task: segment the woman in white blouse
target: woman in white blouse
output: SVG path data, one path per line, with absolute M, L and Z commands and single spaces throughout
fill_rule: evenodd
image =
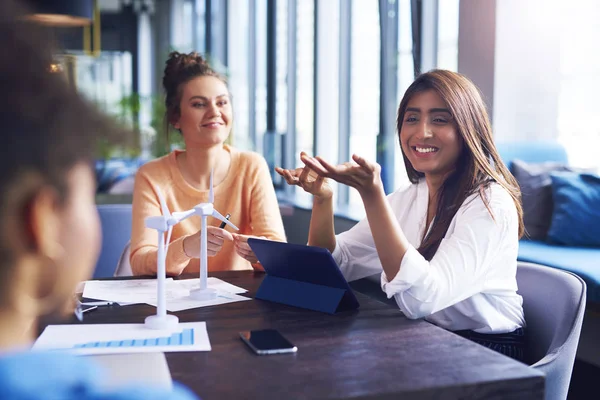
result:
M 517 293 L 516 273 L 518 241 L 523 232 L 519 186 L 500 158 L 494 144 L 491 127 L 485 105 L 477 88 L 468 78 L 450 71 L 435 70 L 419 76 L 407 90 L 399 106 L 397 124 L 402 152 L 410 183 L 386 197 L 380 175 L 380 166 L 355 154 L 352 161 L 336 166 L 321 158 L 300 154 L 305 167 L 292 170 L 276 169 L 290 184 L 299 186 L 314 196 L 308 244 L 329 249 L 348 280 L 355 280 L 381 272 L 381 287 L 389 298 L 393 298 L 408 318 L 422 318 L 516 359 L 523 360 L 524 332 L 525 323 L 521 297 Z M 327 183 L 327 177 L 355 188 L 363 200 L 367 218 L 339 236 L 334 235 L 332 190 Z

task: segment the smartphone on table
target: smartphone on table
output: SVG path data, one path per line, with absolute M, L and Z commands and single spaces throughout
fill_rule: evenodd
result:
M 240 332 L 240 337 L 256 354 L 263 355 L 271 354 L 292 353 L 297 352 L 297 347 L 288 340 L 278 331 L 274 329 L 265 329 L 263 330 L 253 330 Z

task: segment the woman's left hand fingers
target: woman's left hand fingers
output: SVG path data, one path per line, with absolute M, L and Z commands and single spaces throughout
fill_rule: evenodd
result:
M 236 249 L 237 248 L 238 248 L 242 250 L 250 252 L 252 251 L 250 247 L 247 242 L 235 242 Z
M 234 244 L 237 254 L 251 263 L 255 263 L 259 261 L 251 248 L 247 242 L 248 238 L 254 237 L 256 236 L 242 235 L 238 234 L 234 234 Z
M 252 263 L 254 263 L 258 261 L 254 253 L 250 250 L 236 245 L 236 250 L 237 254 L 248 261 Z

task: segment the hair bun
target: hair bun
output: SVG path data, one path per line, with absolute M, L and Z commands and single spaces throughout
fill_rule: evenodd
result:
M 169 55 L 165 67 L 163 79 L 163 86 L 167 92 L 173 89 L 173 85 L 177 86 L 183 81 L 187 80 L 190 75 L 195 75 L 199 76 L 206 75 L 218 75 L 210 66 L 205 58 L 197 52 L 183 53 L 176 51 L 172 51 Z

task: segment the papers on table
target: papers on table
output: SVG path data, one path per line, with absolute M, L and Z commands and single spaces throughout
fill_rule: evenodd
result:
M 97 281 L 86 281 L 82 297 L 116 302 L 137 303 L 146 303 L 148 299 L 156 301 L 157 289 L 156 279 L 135 279 L 133 280 Z M 169 277 L 166 281 L 167 292 L 166 293 L 167 299 L 174 295 L 173 290 L 169 289 L 173 279 Z
M 246 293 L 247 290 L 224 281 L 214 277 L 207 277 L 207 283 L 208 287 L 214 289 L 218 291 L 222 291 L 227 292 L 234 294 L 239 294 Z M 173 281 L 174 284 L 179 286 L 179 287 L 187 289 L 188 291 L 195 288 L 199 288 L 199 279 L 187 279 L 185 280 L 181 280 Z
M 190 299 L 189 294 L 191 289 L 199 287 L 199 279 L 177 280 L 170 278 L 166 279 L 166 296 L 167 310 L 174 312 L 194 308 L 217 305 L 240 301 L 250 300 L 250 298 L 238 295 L 247 292 L 247 290 L 210 276 L 207 281 L 208 287 L 216 290 L 218 295 L 215 300 L 201 301 Z M 134 280 L 94 281 L 87 281 L 83 290 L 83 297 L 93 299 L 117 302 L 121 304 L 128 303 L 145 303 L 156 306 L 157 286 L 156 279 L 136 279 Z
M 49 325 L 34 343 L 33 350 L 64 350 L 78 354 L 107 354 L 130 353 L 159 352 L 210 351 L 211 347 L 205 322 L 188 322 L 180 323 L 173 329 L 156 330 L 150 329 L 143 324 L 105 324 L 61 325 Z
M 252 300 L 250 298 L 227 292 L 223 291 L 219 291 L 216 298 L 212 300 L 201 301 L 190 298 L 189 295 L 179 298 L 167 299 L 167 303 L 166 307 L 168 311 L 175 312 L 195 308 L 217 305 L 225 304 L 234 302 Z M 156 301 L 151 301 L 146 303 L 153 306 L 158 306 Z

